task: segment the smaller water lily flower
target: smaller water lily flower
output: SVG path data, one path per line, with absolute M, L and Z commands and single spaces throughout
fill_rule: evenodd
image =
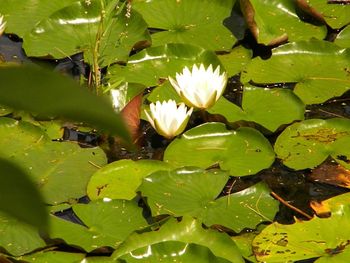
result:
M 5 29 L 6 25 L 6 21 L 3 20 L 4 17 L 2 16 L 0 16 L 0 37 L 2 35 Z
M 215 70 L 213 70 L 213 66 L 211 65 L 206 69 L 204 65 L 200 63 L 200 66 L 194 65 L 191 72 L 188 66 L 184 68 L 182 73 L 176 73 L 176 78 L 174 79 L 169 76 L 169 80 L 177 92 L 182 98 L 185 103 L 189 106 L 201 109 L 207 109 L 214 105 L 223 93 L 226 86 L 227 80 L 227 72 L 220 74 L 220 66 L 217 66 Z
M 168 101 L 163 101 L 162 103 L 159 101 L 150 104 L 150 114 L 145 110 L 146 115 L 150 123 L 157 132 L 168 139 L 170 139 L 183 132 L 187 124 L 191 114 L 194 108 L 187 110 L 185 103 L 179 103 L 179 107 L 173 99 Z

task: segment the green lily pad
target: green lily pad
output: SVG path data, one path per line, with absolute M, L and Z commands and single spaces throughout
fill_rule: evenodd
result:
M 243 47 L 244 46 L 238 46 L 231 50 L 230 53 L 218 55 L 219 60 L 220 60 L 227 72 L 228 76 L 229 77 L 233 76 L 239 73 L 246 64 L 251 60 L 252 56 L 252 51 Z
M 342 95 L 346 91 L 350 89 L 350 76 L 349 72 L 350 52 L 348 49 L 341 48 L 334 44 L 326 41 L 310 40 L 310 41 L 291 43 L 284 45 L 273 50 L 272 58 L 265 60 L 257 57 L 250 62 L 242 73 L 241 80 L 244 83 L 252 82 L 256 84 L 291 83 L 295 83 L 294 92 L 305 104 L 316 104 L 321 103 L 333 97 Z
M 178 94 L 174 88 L 169 81 L 165 81 L 165 82 L 154 88 L 151 92 L 147 97 L 147 100 L 150 102 L 156 103 L 158 101 L 167 101 L 170 99 L 174 100 L 178 103 L 181 103 L 182 101 L 181 97 Z
M 153 160 L 142 160 L 138 161 L 126 160 L 119 160 L 105 166 L 92 175 L 87 187 L 87 192 L 90 199 L 93 200 L 106 198 L 115 199 L 125 199 L 130 200 L 135 197 L 137 188 L 140 186 L 143 178 L 159 170 L 169 170 L 170 166 L 164 162 Z
M 46 245 L 39 235 L 37 228 L 21 222 L 3 213 L 0 213 L 0 233 L 1 231 L 0 240 L 0 247 L 6 250 L 10 254 L 14 256 L 20 256 L 28 253 L 36 249 L 45 247 Z
M 18 66 L 0 67 L 0 78 L 2 82 L 0 86 L 0 104 L 10 107 L 17 110 L 23 110 L 43 116 L 50 117 L 57 116 L 80 122 L 85 122 L 100 130 L 108 132 L 113 135 L 118 135 L 126 141 L 131 140 L 128 132 L 121 118 L 115 111 L 110 103 L 102 98 L 94 95 L 86 89 L 80 88 L 76 82 L 69 78 L 47 70 L 38 67 Z
M 260 183 L 246 189 L 240 192 L 236 193 L 216 199 L 226 184 L 228 177 L 227 173 L 220 171 L 206 171 L 199 169 L 182 168 L 174 171 L 163 171 L 157 172 L 145 178 L 143 183 L 139 189 L 143 196 L 147 196 L 147 202 L 151 209 L 153 216 L 168 214 L 178 217 L 183 215 L 195 217 L 203 221 L 207 226 L 220 225 L 233 230 L 239 232 L 245 228 L 255 228 L 256 225 L 264 221 L 271 221 L 278 210 L 278 202 L 273 199 L 269 194 L 269 190 L 264 184 Z
M 2 105 L 0 105 L 0 116 L 5 116 L 13 112 L 14 111 L 10 108 Z
M 83 259 L 85 258 L 85 254 L 79 253 L 72 253 L 57 251 L 42 251 L 36 253 L 20 257 L 18 260 L 22 260 L 26 262 L 33 263 L 58 263 L 77 262 L 84 262 Z
M 291 168 L 299 170 L 300 169 L 313 168 L 320 164 L 329 156 L 348 169 L 350 168 L 349 159 L 350 161 L 350 150 L 348 146 L 350 142 L 350 120 L 346 119 L 335 118 L 326 120 L 316 119 L 310 119 L 291 125 L 284 130 L 277 139 L 274 147 L 278 158 L 282 160 L 283 164 Z
M 305 106 L 301 100 L 290 90 L 277 88 L 270 89 L 251 86 L 245 86 L 243 92 L 242 105 L 243 111 L 241 108 L 222 97 L 218 101 L 208 112 L 214 114 L 220 114 L 226 118 L 230 122 L 235 122 L 241 120 L 252 121 L 261 125 L 271 131 L 278 129 L 281 125 L 290 123 L 296 120 L 300 120 L 304 119 Z
M 295 41 L 307 40 L 313 38 L 322 39 L 326 36 L 327 30 L 325 26 L 316 26 L 302 21 L 298 16 L 296 10 L 296 2 L 289 0 L 269 0 L 268 3 L 264 0 L 240 0 L 242 11 L 244 14 L 248 25 L 251 31 L 257 40 L 258 43 L 272 45 L 282 41 L 282 42 L 288 39 L 290 42 Z
M 345 4 L 336 3 L 340 1 L 333 1 L 313 0 L 304 0 L 300 1 L 296 1 L 301 5 L 301 7 L 320 18 L 324 19 L 327 24 L 331 27 L 335 29 L 340 28 L 350 23 L 350 10 L 349 6 Z
M 152 34 L 152 42 L 153 46 L 157 46 L 172 43 L 190 43 L 204 48 L 209 50 L 222 51 L 229 51 L 236 41 L 236 39 L 228 29 L 223 24 L 224 19 L 229 17 L 235 1 L 231 0 L 199 0 L 183 1 L 165 0 L 161 1 L 153 0 L 139 0 L 134 2 L 134 8 L 141 13 L 148 24 L 150 28 L 154 28 L 160 31 Z
M 334 42 L 336 44 L 341 47 L 348 48 L 350 48 L 350 26 L 348 26 L 340 32 L 337 36 Z
M 82 0 L 75 0 L 59 9 L 54 9 L 52 13 L 48 14 L 36 23 L 30 32 L 24 36 L 24 42 L 23 46 L 27 54 L 31 56 L 51 56 L 55 58 L 63 58 L 84 51 L 85 59 L 91 64 L 97 63 L 95 58 L 97 55 L 99 67 L 103 67 L 117 61 L 126 61 L 129 54 L 135 44 L 139 42 L 149 40 L 149 36 L 147 30 L 147 25 L 140 15 L 134 10 L 127 14 L 128 10 L 117 0 L 92 0 L 88 1 Z
M 320 218 L 314 218 L 307 222 L 299 221 L 291 225 L 283 225 L 278 223 L 274 223 L 265 228 L 253 241 L 253 250 L 256 257 L 259 262 L 275 263 L 286 262 L 294 262 L 300 260 L 318 257 L 322 257 L 315 262 L 346 262 L 349 258 L 350 252 L 349 241 L 350 231 L 348 227 L 350 218 L 349 215 L 349 209 L 347 212 L 340 215 L 334 215 L 329 218 L 322 219 Z
M 175 167 L 186 166 L 195 166 L 203 168 L 207 168 L 218 163 L 222 170 L 227 170 L 232 176 L 242 176 L 254 174 L 263 169 L 270 167 L 276 157 L 271 146 L 267 139 L 261 133 L 254 129 L 244 127 L 234 131 L 230 131 L 226 129 L 224 124 L 220 123 L 205 123 L 186 132 L 179 138 L 173 140 L 167 148 L 164 154 L 164 160 Z
M 230 261 L 214 256 L 212 252 L 207 248 L 199 245 L 180 242 L 174 241 L 168 241 L 150 245 L 143 248 L 136 249 L 133 252 L 121 257 L 120 260 L 126 263 L 140 262 L 155 263 L 161 262 L 168 263 L 172 263 L 178 261 L 184 263 L 230 263 Z
M 176 72 L 181 72 L 184 67 L 187 66 L 192 67 L 193 65 L 202 63 L 206 65 L 213 64 L 214 68 L 221 63 L 215 54 L 215 53 L 196 46 L 185 44 L 168 44 L 161 46 L 148 48 L 130 57 L 126 66 L 117 65 L 112 65 L 108 70 L 108 76 L 110 84 L 126 81 L 124 82 L 139 83 L 148 86 L 155 86 L 161 83 L 163 79 L 167 78 L 169 75 L 174 76 Z
M 29 178 L 29 176 L 18 167 L 12 163 L 0 158 L 0 210 L 6 212 L 15 218 L 38 228 L 46 229 L 48 224 L 48 214 L 44 205 L 44 201 L 37 188 Z
M 124 241 L 112 255 L 112 259 L 115 260 L 136 250 L 148 246 L 162 242 L 171 241 L 175 241 L 200 245 L 209 248 L 216 257 L 220 257 L 236 263 L 243 263 L 244 261 L 241 256 L 235 243 L 224 233 L 220 233 L 211 229 L 203 229 L 200 221 L 187 217 L 183 217 L 181 222 L 177 222 L 177 220 L 171 218 L 157 231 L 146 232 L 141 234 L 133 233 L 125 242 Z
M 67 244 L 80 247 L 86 251 L 89 252 L 100 247 L 108 246 L 114 248 L 116 248 L 129 234 L 148 225 L 142 214 L 142 210 L 134 201 L 114 200 L 107 202 L 97 201 L 86 204 L 79 204 L 73 205 L 73 212 L 81 219 L 85 226 L 80 225 L 55 217 L 51 217 L 51 223 L 50 238 L 58 238 L 64 240 Z
M 248 260 L 250 261 L 248 262 L 258 263 L 254 255 L 252 245 L 253 240 L 256 236 L 256 233 L 244 233 L 236 236 L 232 236 L 231 239 L 235 242 L 244 258 Z
M 0 143 L 0 157 L 11 160 L 18 164 L 31 178 L 38 186 L 46 202 L 50 204 L 56 204 L 67 201 L 70 199 L 82 197 L 86 194 L 86 186 L 92 174 L 97 170 L 95 165 L 102 166 L 106 164 L 106 157 L 103 151 L 99 148 L 81 148 L 76 143 L 70 142 L 53 142 L 42 129 L 29 123 L 6 118 L 0 118 L 0 134 L 2 139 Z

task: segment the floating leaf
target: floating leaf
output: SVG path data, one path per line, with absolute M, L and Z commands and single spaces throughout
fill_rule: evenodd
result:
M 278 202 L 273 199 L 269 194 L 269 190 L 262 182 L 237 193 L 215 199 L 221 192 L 227 182 L 228 176 L 225 172 L 219 171 L 205 171 L 201 169 L 195 169 L 183 168 L 172 171 L 163 171 L 157 172 L 145 178 L 143 183 L 139 189 L 143 196 L 147 196 L 147 202 L 151 209 L 153 216 L 165 214 L 169 214 L 177 217 L 186 215 L 191 216 L 203 221 L 207 226 L 220 225 L 233 230 L 239 232 L 245 228 L 255 228 L 258 223 L 265 221 L 271 221 L 278 209 Z M 208 185 L 212 186 L 209 189 Z
M 313 209 L 318 215 L 322 215 L 330 213 L 333 215 L 335 214 L 338 215 L 343 215 L 344 213 L 348 213 L 350 210 L 350 196 L 349 192 L 344 194 L 338 195 L 336 196 L 320 202 L 312 201 L 310 205 Z
M 86 186 L 90 176 L 98 169 L 94 166 L 103 166 L 106 162 L 106 156 L 100 148 L 81 148 L 76 143 L 68 142 L 52 142 L 45 132 L 38 127 L 26 122 L 13 120 L 8 118 L 0 118 L 0 134 L 2 138 L 0 145 L 0 157 L 7 159 L 11 159 L 24 169 L 24 170 L 38 186 L 43 195 L 46 202 L 51 204 L 55 204 L 67 201 L 73 198 L 78 198 L 85 195 Z
M 316 182 L 320 182 L 347 188 L 350 188 L 350 171 L 349 169 L 345 169 L 344 167 L 340 165 L 330 164 L 324 163 L 312 170 L 311 174 L 309 176 L 310 179 Z
M 43 251 L 20 257 L 19 260 L 22 260 L 26 262 L 33 263 L 46 263 L 50 262 L 51 263 L 57 263 L 78 262 L 84 262 L 85 254 L 77 253 L 72 253 L 57 251 Z
M 34 26 L 30 32 L 24 36 L 24 42 L 23 46 L 27 54 L 31 56 L 51 56 L 55 58 L 63 58 L 80 52 L 84 52 L 85 58 L 91 65 L 96 63 L 95 57 L 98 56 L 98 66 L 101 68 L 117 61 L 126 61 L 131 50 L 136 43 L 149 40 L 149 36 L 147 32 L 147 25 L 140 15 L 133 10 L 129 13 L 118 0 L 92 0 L 88 1 L 82 0 L 77 0 L 69 2 L 71 4 L 62 6 L 61 9 L 55 8 L 50 9 L 52 13 L 43 12 L 47 14 L 36 22 Z M 34 8 L 33 11 L 40 11 Z M 41 8 L 45 9 L 45 5 Z
M 30 252 L 36 249 L 45 247 L 46 245 L 39 235 L 37 229 L 27 224 L 21 222 L 3 213 L 0 213 L 0 247 L 4 248 L 8 253 L 14 256 L 19 256 Z
M 156 263 L 161 262 L 165 262 L 168 257 L 168 262 L 174 262 L 178 261 L 184 263 L 227 263 L 232 262 L 214 256 L 212 252 L 207 248 L 203 246 L 192 244 L 180 242 L 172 241 L 168 241 L 150 245 L 143 248 L 136 249 L 133 252 L 121 257 L 120 259 L 127 263 L 139 262 Z
M 0 77 L 2 84 L 0 87 L 0 103 L 18 110 L 23 110 L 46 116 L 58 116 L 81 122 L 82 121 L 91 124 L 92 126 L 108 132 L 114 135 L 117 135 L 126 140 L 130 138 L 121 118 L 114 110 L 108 101 L 104 101 L 104 99 L 96 96 L 81 88 L 72 80 L 59 74 L 35 67 L 0 67 Z
M 220 123 L 205 123 L 186 132 L 179 138 L 173 140 L 167 148 L 164 154 L 164 161 L 176 167 L 185 166 L 195 166 L 203 168 L 207 168 L 218 163 L 222 170 L 228 170 L 231 176 L 242 176 L 254 174 L 263 169 L 267 168 L 273 163 L 275 156 L 271 146 L 267 139 L 260 133 L 256 130 L 251 128 L 240 128 L 236 131 L 230 131 L 226 129 L 224 124 Z
M 336 1 L 338 0 L 333 1 L 313 0 L 298 0 L 297 2 L 301 8 L 310 13 L 318 18 L 323 20 L 331 27 L 335 29 L 340 28 L 350 23 L 350 8 L 346 4 L 342 4 L 341 1 Z
M 178 222 L 174 219 L 169 219 L 159 230 L 140 234 L 134 233 L 124 242 L 119 247 L 112 255 L 113 261 L 138 249 L 143 248 L 157 243 L 169 241 L 175 241 L 200 245 L 209 248 L 216 257 L 220 257 L 236 263 L 242 263 L 244 262 L 234 242 L 226 234 L 217 232 L 217 231 L 210 229 L 203 229 L 201 224 L 198 220 L 187 217 L 184 217 L 181 222 Z
M 294 41 L 307 40 L 312 38 L 323 39 L 326 35 L 327 31 L 325 26 L 317 26 L 304 22 L 298 17 L 296 7 L 295 1 L 289 0 L 240 0 L 242 10 L 245 16 L 248 25 L 255 38 L 256 38 L 258 43 L 269 45 L 273 45 L 277 43 L 287 41 L 285 40 Z
M 230 122 L 235 122 L 241 120 L 252 121 L 257 123 L 272 131 L 278 129 L 281 125 L 290 123 L 296 120 L 300 120 L 304 119 L 305 106 L 302 102 L 291 90 L 276 88 L 270 89 L 251 86 L 246 86 L 243 91 L 242 106 L 243 110 L 236 105 L 230 102 L 223 97 L 221 97 L 217 103 L 208 111 L 211 113 L 216 114 L 220 114 L 226 118 Z
M 350 150 L 348 146 L 350 143 L 350 120 L 346 119 L 335 118 L 333 119 L 324 120 L 318 119 L 311 119 L 296 123 L 286 128 L 277 139 L 274 147 L 278 158 L 282 160 L 283 164 L 294 169 L 300 169 L 313 168 L 322 163 L 329 155 L 346 168 L 350 169 Z
M 241 80 L 244 83 L 252 82 L 256 84 L 291 83 L 295 83 L 294 93 L 306 104 L 314 104 L 321 103 L 333 97 L 342 95 L 346 91 L 350 89 L 350 76 L 349 72 L 350 52 L 348 49 L 340 48 L 335 44 L 325 41 L 311 40 L 311 41 L 291 43 L 284 45 L 273 50 L 272 57 L 266 61 L 258 57 L 253 59 L 242 73 Z
M 341 47 L 348 48 L 350 48 L 350 26 L 347 26 L 339 33 L 334 41 L 334 43 Z
M 209 50 L 224 51 L 230 50 L 233 45 L 237 40 L 223 24 L 224 19 L 229 17 L 235 0 L 197 0 L 185 1 L 165 0 L 161 1 L 153 0 L 139 0 L 134 3 L 134 8 L 140 12 L 150 27 L 161 31 L 152 34 L 152 42 L 153 46 L 157 46 L 172 43 L 189 43 L 199 46 Z
M 193 65 L 202 63 L 206 65 L 213 64 L 214 68 L 221 63 L 215 54 L 215 53 L 196 46 L 185 44 L 168 44 L 162 46 L 147 48 L 129 58 L 127 66 L 115 65 L 111 66 L 108 70 L 110 83 L 117 83 L 122 81 L 142 84 L 146 86 L 155 86 L 160 83 L 169 76 L 174 76 L 176 72 L 181 72 L 184 66 L 192 67 Z
M 322 257 L 315 262 L 346 262 L 349 258 L 350 252 L 349 241 L 350 231 L 348 227 L 350 218 L 348 211 L 340 215 L 334 215 L 327 219 L 314 218 L 308 222 L 299 221 L 291 225 L 283 225 L 278 223 L 274 223 L 265 228 L 253 241 L 253 251 L 258 261 L 269 263 L 276 263 L 302 260 L 317 257 Z
M 134 201 L 112 200 L 109 202 L 96 201 L 88 204 L 79 204 L 73 205 L 73 210 L 77 216 L 81 219 L 85 226 L 80 225 L 55 217 L 51 217 L 51 226 L 50 237 L 63 239 L 67 244 L 78 246 L 89 252 L 100 247 L 108 246 L 114 248 L 124 240 L 130 233 L 143 227 L 147 226 L 147 222 L 142 216 L 142 210 Z
M 230 53 L 226 54 L 218 55 L 219 60 L 220 60 L 227 72 L 229 77 L 233 76 L 239 73 L 242 69 L 251 59 L 252 55 L 252 51 L 243 47 L 244 46 L 238 46 L 231 50 Z
M 152 160 L 142 160 L 138 161 L 126 160 L 119 160 L 105 166 L 96 172 L 91 178 L 87 188 L 88 197 L 93 200 L 106 198 L 115 199 L 125 199 L 130 200 L 135 197 L 137 189 L 141 183 L 143 178 L 159 170 L 169 170 L 170 166 L 167 164 L 160 161 Z
M 42 229 L 47 228 L 48 222 L 48 214 L 44 205 L 44 201 L 38 190 L 25 172 L 14 164 L 0 158 L 0 210 L 6 212 L 17 219 Z

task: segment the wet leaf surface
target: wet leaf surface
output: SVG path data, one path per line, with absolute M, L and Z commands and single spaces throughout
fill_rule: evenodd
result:
M 350 188 L 350 170 L 347 169 L 340 165 L 321 164 L 321 165 L 312 170 L 312 172 L 310 175 L 310 179 L 311 179 L 317 182 L 321 182 L 329 184 L 343 187 Z
M 263 60 L 260 58 L 253 59 L 242 72 L 241 81 L 244 83 L 252 82 L 256 84 L 291 83 L 295 83 L 294 92 L 305 104 L 315 104 L 324 102 L 333 97 L 339 96 L 350 89 L 350 78 L 349 69 L 350 53 L 348 49 L 340 48 L 332 43 L 323 41 L 311 40 L 307 41 L 290 43 L 277 48 L 273 49 L 271 58 L 267 60 Z
M 209 50 L 224 51 L 228 51 L 236 41 L 236 39 L 227 28 L 223 25 L 222 21 L 230 15 L 233 5 L 235 1 L 231 0 L 204 0 L 181 1 L 165 0 L 161 1 L 153 0 L 149 1 L 143 0 L 139 0 L 134 3 L 134 8 L 141 13 L 150 28 L 154 28 L 156 31 L 152 36 L 152 42 L 153 46 L 157 46 L 172 43 L 190 43 L 204 48 Z M 165 13 L 167 15 L 158 15 Z
M 281 125 L 290 123 L 296 120 L 300 120 L 304 119 L 305 106 L 297 96 L 290 90 L 277 88 L 273 89 L 262 88 L 251 86 L 245 86 L 243 92 L 242 105 L 242 109 L 222 97 L 219 100 L 208 112 L 214 114 L 220 114 L 225 117 L 228 122 L 236 122 L 242 120 L 255 122 L 261 125 L 271 131 L 277 130 Z M 265 102 L 269 100 L 269 104 Z
M 323 39 L 326 35 L 326 27 L 322 26 L 317 26 L 303 22 L 298 16 L 295 1 L 285 0 L 240 0 L 242 10 L 246 18 L 249 28 L 259 43 L 270 45 L 287 41 L 298 41 L 312 39 L 310 38 Z
M 97 201 L 86 204 L 79 204 L 73 205 L 73 210 L 78 217 L 85 224 L 83 225 L 76 224 L 53 216 L 51 218 L 51 229 L 49 235 L 52 239 L 58 238 L 64 240 L 67 244 L 80 247 L 81 248 L 88 252 L 104 246 L 115 248 L 130 234 L 134 231 L 146 226 L 147 226 L 147 222 L 142 216 L 142 209 L 138 207 L 136 203 L 132 201 L 116 200 L 112 200 L 108 202 Z
M 45 247 L 46 245 L 43 239 L 39 235 L 37 228 L 21 222 L 6 214 L 1 212 L 0 215 L 0 233 L 1 231 L 0 240 L 0 247 L 4 248 L 8 253 L 14 256 L 19 256 L 30 252 L 36 249 Z
M 91 176 L 97 169 L 94 165 L 103 166 L 106 162 L 106 156 L 100 148 L 80 148 L 76 143 L 70 142 L 52 142 L 50 138 L 39 128 L 27 122 L 16 121 L 8 118 L 0 118 L 0 133 L 3 137 L 0 143 L 1 147 L 0 156 L 4 158 L 9 158 L 15 162 L 23 168 L 25 172 L 29 174 L 31 179 L 37 184 L 44 197 L 45 202 L 52 204 L 56 204 L 84 196 L 87 183 Z
M 126 160 L 119 160 L 105 166 L 101 169 L 94 173 L 89 182 L 87 189 L 88 197 L 93 200 L 106 198 L 117 199 L 125 199 L 130 200 L 135 197 L 137 188 L 140 186 L 143 178 L 159 170 L 167 170 L 171 169 L 171 166 L 160 161 L 152 160 L 142 160 L 138 161 Z
M 109 68 L 109 75 L 108 75 L 110 83 L 114 83 L 122 81 L 136 83 L 141 83 L 147 86 L 154 86 L 160 83 L 169 76 L 175 76 L 175 72 L 181 72 L 184 66 L 192 67 L 193 64 L 198 64 L 202 63 L 206 65 L 213 64 L 214 68 L 221 63 L 214 52 L 206 50 L 202 48 L 188 44 L 167 44 L 161 46 L 148 48 L 130 57 L 126 66 L 114 65 Z
M 118 248 L 111 256 L 115 260 L 136 250 L 154 244 L 161 243 L 159 242 L 176 241 L 186 243 L 190 243 L 203 246 L 209 248 L 214 255 L 228 260 L 232 262 L 243 263 L 244 261 L 241 256 L 235 243 L 225 234 L 209 229 L 203 229 L 200 222 L 195 219 L 184 217 L 181 222 L 177 222 L 176 219 L 171 218 L 157 231 L 146 232 L 141 234 L 134 233 L 122 244 Z
M 347 146 L 350 142 L 350 121 L 347 119 L 334 118 L 329 120 L 311 119 L 296 123 L 291 125 L 284 130 L 277 139 L 274 148 L 278 158 L 283 162 L 283 164 L 291 168 L 301 170 L 299 169 L 313 168 L 322 163 L 329 156 L 346 168 L 350 167 L 349 161 L 350 157 L 349 149 Z
M 201 220 L 206 226 L 220 225 L 238 232 L 245 228 L 255 228 L 257 224 L 263 221 L 271 221 L 278 209 L 278 203 L 269 196 L 269 189 L 263 184 L 258 184 L 239 192 L 216 199 L 222 190 L 228 178 L 226 173 L 219 171 L 206 171 L 199 169 L 187 169 L 183 168 L 169 172 L 161 171 L 153 174 L 145 178 L 140 188 L 141 194 L 146 197 L 153 216 L 168 214 L 174 216 L 192 216 Z M 208 185 L 212 186 L 208 189 Z
M 225 128 L 224 124 L 220 123 L 207 123 L 196 127 L 186 132 L 179 138 L 173 140 L 164 153 L 164 161 L 174 166 L 195 166 L 205 168 L 218 164 L 221 169 L 229 171 L 230 175 L 237 176 L 243 176 L 253 174 L 270 166 L 274 160 L 275 156 L 270 144 L 265 137 L 255 129 L 249 128 L 240 128 L 236 131 L 230 131 Z

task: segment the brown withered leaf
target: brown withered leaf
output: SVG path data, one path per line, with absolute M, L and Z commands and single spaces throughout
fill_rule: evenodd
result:
M 139 136 L 140 117 L 141 113 L 142 97 L 142 93 L 133 98 L 121 111 L 121 115 L 126 124 L 131 136 L 134 143 L 138 140 Z
M 325 183 L 329 184 L 346 188 L 350 188 L 350 170 L 347 169 L 340 165 L 336 164 L 334 164 L 324 163 L 317 167 L 318 168 L 313 169 L 309 178 L 314 181 L 319 182 Z

